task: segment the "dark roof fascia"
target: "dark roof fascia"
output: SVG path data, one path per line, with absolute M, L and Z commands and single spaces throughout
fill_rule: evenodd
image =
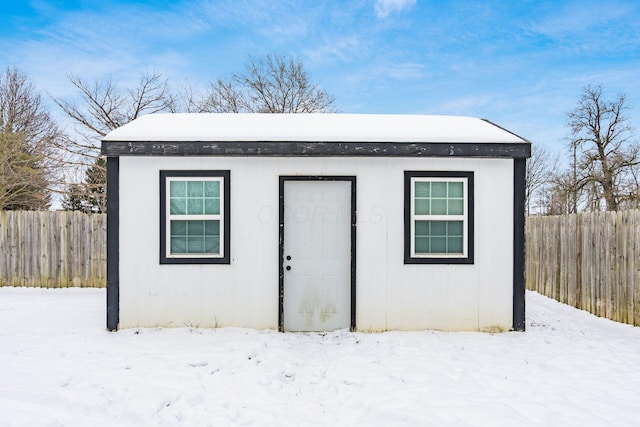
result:
M 102 141 L 101 153 L 107 157 L 128 156 L 263 156 L 286 157 L 291 156 L 314 157 L 331 156 L 356 157 L 476 157 L 524 159 L 531 156 L 531 146 L 529 142 L 515 143 L 461 143 L 439 142 L 330 142 L 323 141 L 313 142 L 236 141 L 213 142 L 209 141 L 177 142 L 137 141 L 133 142 L 119 141 Z

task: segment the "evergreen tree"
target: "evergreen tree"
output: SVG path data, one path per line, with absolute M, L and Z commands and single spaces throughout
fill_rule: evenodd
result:
M 62 206 L 63 210 L 74 211 L 79 211 L 86 212 L 85 207 L 83 203 L 83 199 L 82 195 L 83 189 L 82 184 L 72 183 L 67 186 L 64 197 L 62 202 Z
M 87 196 L 87 202 L 90 212 L 97 213 L 106 213 L 106 159 L 102 156 L 97 158 L 94 164 L 87 169 L 84 184 L 86 188 Z
M 68 185 L 62 204 L 63 209 L 73 211 L 81 211 L 87 213 L 106 213 L 106 161 L 104 157 L 98 157 L 93 164 L 86 170 L 84 180 L 81 184 L 75 183 Z

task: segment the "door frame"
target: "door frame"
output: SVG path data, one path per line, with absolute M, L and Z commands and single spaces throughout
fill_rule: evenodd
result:
M 356 331 L 356 176 L 329 176 L 321 175 L 299 176 L 279 176 L 279 255 L 278 260 L 279 282 L 278 325 L 279 332 L 284 332 L 284 225 L 284 189 L 286 181 L 347 181 L 351 183 L 351 202 L 350 253 L 351 257 L 350 268 L 350 330 Z

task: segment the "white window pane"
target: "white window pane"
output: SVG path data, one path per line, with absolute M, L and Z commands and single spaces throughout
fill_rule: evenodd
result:
M 201 236 L 189 236 L 187 240 L 187 252 L 194 254 L 200 254 L 204 253 L 204 238 Z
M 430 234 L 432 237 L 435 236 L 446 236 L 447 229 L 447 225 L 445 221 L 429 221 L 431 226 L 430 229 Z
M 204 238 L 204 252 L 210 254 L 219 254 L 220 252 L 220 236 L 208 236 Z
M 204 212 L 204 202 L 202 198 L 191 198 L 187 199 L 187 214 L 192 215 L 202 215 Z
M 463 196 L 463 183 L 461 182 L 449 182 L 448 185 L 448 197 L 453 198 L 462 198 Z
M 430 221 L 416 221 L 415 224 L 415 234 L 418 236 L 428 236 L 430 233 Z
M 418 197 L 430 197 L 430 182 L 415 182 L 415 196 Z
M 447 196 L 447 182 L 432 182 L 431 185 L 431 197 L 446 198 Z
M 188 230 L 187 234 L 190 236 L 200 236 L 204 235 L 204 231 L 205 227 L 204 221 L 192 220 L 193 221 L 188 221 Z
M 171 236 L 171 253 L 176 254 L 182 254 L 187 253 L 187 236 L 175 237 Z
M 417 177 L 412 179 L 413 207 L 412 212 L 413 230 L 413 249 L 415 255 L 433 255 L 437 257 L 444 255 L 462 255 L 466 252 L 464 246 L 466 239 L 466 206 L 467 200 L 465 196 L 466 179 L 441 177 Z M 456 220 L 445 220 L 450 216 L 457 216 Z
M 448 228 L 447 226 L 448 231 L 447 234 L 450 236 L 463 236 L 463 221 L 447 221 Z
M 186 236 L 187 234 L 187 221 L 179 220 L 174 220 L 170 222 L 170 229 L 171 227 L 170 234 L 172 236 Z
M 463 238 L 461 237 L 448 237 L 447 242 L 447 253 L 452 254 L 459 253 L 459 254 L 463 253 Z
M 186 199 L 184 198 L 171 198 L 170 201 L 170 214 L 173 215 L 182 215 L 186 214 Z
M 449 200 L 448 201 L 448 209 L 447 214 L 450 215 L 463 215 L 464 211 L 464 204 L 462 199 L 451 199 Z
M 430 208 L 430 200 L 428 199 L 416 199 L 415 202 L 415 214 L 418 215 L 428 215 L 431 213 Z
M 200 198 L 204 196 L 204 185 L 203 181 L 188 181 L 187 186 L 187 195 L 190 197 L 200 197 Z
M 425 254 L 430 253 L 429 238 L 430 237 L 416 237 L 415 240 L 415 252 L 419 254 Z
M 177 177 L 168 179 L 168 192 L 167 197 L 169 218 L 167 236 L 168 253 L 183 256 L 221 255 L 221 235 L 222 219 L 210 219 L 214 217 L 220 217 L 223 203 L 222 194 L 223 179 L 217 178 L 191 178 Z M 190 215 L 196 218 L 185 220 L 179 220 L 179 215 Z
M 220 221 L 218 220 L 207 220 L 209 221 L 205 221 L 205 235 L 208 236 L 219 236 L 220 234 Z
M 182 181 L 170 181 L 170 197 L 185 197 L 186 195 L 186 182 Z
M 420 220 L 415 222 L 414 226 L 415 240 L 415 253 L 422 254 L 434 253 L 451 254 L 459 254 L 463 253 L 463 221 L 442 221 Z
M 216 215 L 220 213 L 220 199 L 218 198 L 208 198 L 204 199 L 204 214 L 209 215 Z
M 430 249 L 430 253 L 446 253 L 446 238 L 444 237 L 432 237 L 430 240 L 431 245 Z
M 433 215 L 445 215 L 447 212 L 447 203 L 446 199 L 431 199 L 431 210 L 430 214 Z
M 204 188 L 204 196 L 207 197 L 219 198 L 220 194 L 220 181 L 205 181 Z

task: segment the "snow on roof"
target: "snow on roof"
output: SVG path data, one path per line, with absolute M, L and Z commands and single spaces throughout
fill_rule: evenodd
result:
M 315 114 L 241 114 L 179 113 L 175 114 L 152 114 L 141 117 L 111 132 L 104 137 L 104 141 L 188 142 L 205 141 L 254 141 L 295 142 L 433 142 L 456 143 L 523 143 L 527 141 L 500 127 L 482 119 L 461 116 L 354 114 L 319 113 Z

